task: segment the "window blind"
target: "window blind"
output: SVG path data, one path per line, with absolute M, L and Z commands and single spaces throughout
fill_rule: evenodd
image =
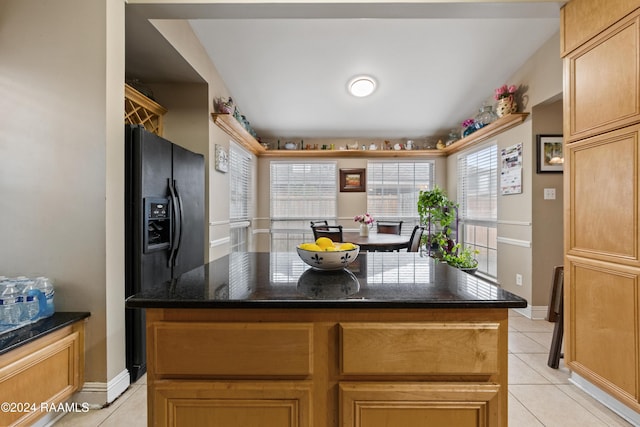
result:
M 270 171 L 271 186 L 270 215 L 272 220 L 280 220 L 297 219 L 301 220 L 324 219 L 336 219 L 336 202 L 337 198 L 336 191 L 336 162 L 310 162 L 304 163 L 282 162 L 271 162 Z
M 229 172 L 230 194 L 230 222 L 241 221 L 246 221 L 250 220 L 251 202 L 252 198 L 250 189 L 252 160 L 251 155 L 241 148 L 235 143 L 231 143 L 229 154 Z
M 497 146 L 493 144 L 474 152 L 459 156 L 458 165 L 458 189 L 460 208 L 460 217 L 464 220 L 474 220 L 497 221 Z
M 367 168 L 367 211 L 377 219 L 397 219 L 417 224 L 418 220 L 417 204 L 419 191 L 433 188 L 434 174 L 434 161 L 405 161 L 401 162 L 385 161 L 369 161 Z M 403 231 L 411 232 L 412 227 L 403 226 Z
M 232 252 L 239 251 L 243 252 L 248 250 L 250 220 L 252 195 L 251 190 L 252 155 L 232 141 L 229 151 L 229 185 L 230 211 L 229 215 L 230 223 L 230 248 Z
M 496 144 L 492 144 L 462 155 L 458 156 L 458 193 L 459 213 L 462 227 L 461 237 L 457 240 L 467 246 L 480 252 L 476 257 L 478 261 L 478 271 L 492 277 L 497 277 L 497 222 L 498 160 Z

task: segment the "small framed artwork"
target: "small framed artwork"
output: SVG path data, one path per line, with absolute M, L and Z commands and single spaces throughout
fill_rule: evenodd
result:
M 224 147 L 220 145 L 216 144 L 215 147 L 215 169 L 225 174 L 228 170 L 228 154 Z
M 364 192 L 366 187 L 366 169 L 340 169 L 340 192 Z
M 562 173 L 563 171 L 564 160 L 563 145 L 563 135 L 537 135 L 537 173 Z

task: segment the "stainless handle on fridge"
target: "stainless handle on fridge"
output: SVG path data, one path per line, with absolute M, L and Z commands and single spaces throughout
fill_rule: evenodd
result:
M 176 244 L 177 240 L 177 236 L 178 230 L 180 226 L 178 223 L 178 219 L 180 215 L 178 210 L 179 208 L 177 201 L 176 192 L 174 188 L 174 182 L 169 177 L 168 181 L 168 185 L 171 198 L 171 202 L 173 214 L 172 215 L 172 230 L 171 247 L 169 256 L 167 264 L 169 268 L 175 266 L 175 260 L 177 253 L 178 245 Z

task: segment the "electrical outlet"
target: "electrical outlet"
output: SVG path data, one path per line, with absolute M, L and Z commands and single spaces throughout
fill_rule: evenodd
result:
M 522 286 L 522 275 L 520 274 L 516 274 L 516 285 L 521 286 Z

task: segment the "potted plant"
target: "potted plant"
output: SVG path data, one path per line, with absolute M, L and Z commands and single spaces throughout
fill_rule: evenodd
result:
M 437 255 L 443 252 L 449 252 L 453 246 L 453 241 L 450 236 L 451 235 L 452 227 L 456 221 L 458 204 L 448 199 L 444 190 L 436 185 L 432 190 L 426 191 L 420 191 L 417 206 L 420 219 L 420 223 L 426 227 L 426 233 L 423 237 L 423 244 L 425 244 L 429 255 Z
M 452 266 L 466 271 L 472 274 L 477 271 L 478 262 L 475 256 L 480 252 L 477 250 L 473 250 L 468 247 L 464 246 L 459 243 L 456 243 L 451 251 L 445 252 L 442 255 L 443 261 Z

